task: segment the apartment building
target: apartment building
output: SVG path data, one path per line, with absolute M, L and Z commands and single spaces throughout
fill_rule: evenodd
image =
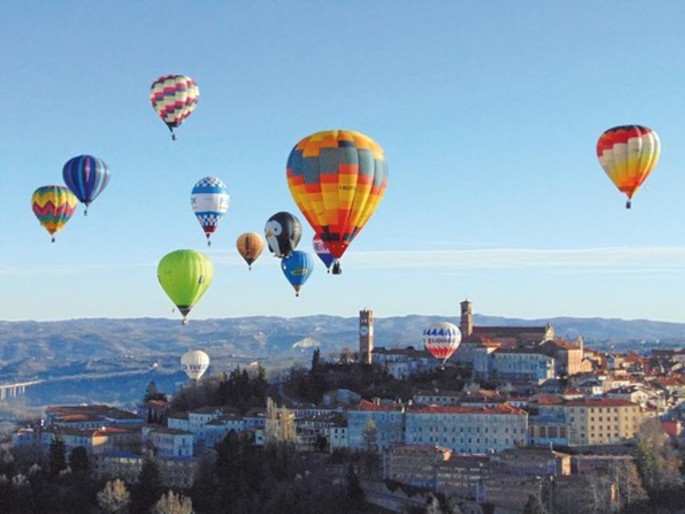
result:
M 449 459 L 452 454 L 452 450 L 444 447 L 420 445 L 399 445 L 388 449 L 382 455 L 382 473 L 383 479 L 390 480 L 419 487 L 426 487 L 434 490 L 436 486 L 436 465 Z
M 409 407 L 405 415 L 405 444 L 437 445 L 449 448 L 461 454 L 481 454 L 500 451 L 504 449 L 527 445 L 528 437 L 528 414 L 523 410 L 504 403 L 494 408 L 484 407 L 483 408 L 458 406 L 442 407 L 434 405 Z
M 537 403 L 537 414 L 531 417 L 531 443 L 539 445 L 556 444 L 575 446 L 619 444 L 634 438 L 644 420 L 649 415 L 639 405 L 624 399 L 602 397 L 598 398 L 585 398 L 565 400 L 557 397 L 556 401 L 546 399 Z

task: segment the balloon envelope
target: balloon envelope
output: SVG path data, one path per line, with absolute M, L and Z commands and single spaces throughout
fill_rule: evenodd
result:
M 301 224 L 298 218 L 289 212 L 278 212 L 269 218 L 265 225 L 265 237 L 270 251 L 277 257 L 282 258 L 288 256 L 295 249 L 301 238 L 302 232 Z
M 301 288 L 310 276 L 314 268 L 314 260 L 312 256 L 306 252 L 295 250 L 288 256 L 282 259 L 281 264 L 282 270 L 286 278 L 296 291 L 296 296 L 299 296 L 299 292 Z
M 331 254 L 326 245 L 320 237 L 314 234 L 312 245 L 315 252 L 322 262 L 323 262 L 328 270 L 334 262 L 336 258 Z
M 89 155 L 80 155 L 67 161 L 63 167 L 63 178 L 67 186 L 80 202 L 85 204 L 87 214 L 87 209 L 90 204 L 105 188 L 109 181 L 110 175 L 109 168 L 102 159 Z
M 209 367 L 210 361 L 208 354 L 200 350 L 193 350 L 184 353 L 181 359 L 181 363 L 182 369 L 190 379 L 199 380 L 204 374 Z
M 191 206 L 207 238 L 209 245 L 209 237 L 215 232 L 222 217 L 229 210 L 230 198 L 226 186 L 218 177 L 205 177 L 196 183 L 191 192 Z
M 171 132 L 174 139 L 173 129 L 180 126 L 186 118 L 188 118 L 195 108 L 200 96 L 199 89 L 195 81 L 190 77 L 183 75 L 166 75 L 158 78 L 152 85 L 150 91 L 150 100 L 153 108 L 168 127 Z
M 646 127 L 638 125 L 627 125 L 610 128 L 599 137 L 596 147 L 597 154 L 600 164 L 606 173 L 619 190 L 628 196 L 626 207 L 630 207 L 631 199 L 656 166 L 660 153 L 660 141 L 656 132 Z
M 251 270 L 251 265 L 261 254 L 264 248 L 264 241 L 260 234 L 253 232 L 249 232 L 239 235 L 236 241 L 236 247 L 239 253 L 243 258 Z
M 333 256 L 338 260 L 370 218 L 381 200 L 387 185 L 387 166 L 382 147 L 370 138 L 358 132 L 345 130 L 330 130 L 313 134 L 301 140 L 290 153 L 287 164 L 287 180 L 290 191 L 297 205 L 318 236 L 322 239 Z
M 160 284 L 166 293 L 182 314 L 185 323 L 187 315 L 200 299 L 211 284 L 213 277 L 213 267 L 210 259 L 200 252 L 193 250 L 177 250 L 164 256 L 159 262 L 157 273 Z
M 423 331 L 423 340 L 426 350 L 435 357 L 442 360 L 443 363 L 452 356 L 459 346 L 461 342 L 461 333 L 459 328 L 454 324 L 447 322 L 439 322 L 431 325 Z
M 32 195 L 32 209 L 41 224 L 48 232 L 52 237 L 54 243 L 54 235 L 62 229 L 72 216 L 76 210 L 78 203 L 77 197 L 67 188 L 63 186 L 53 185 L 39 187 Z

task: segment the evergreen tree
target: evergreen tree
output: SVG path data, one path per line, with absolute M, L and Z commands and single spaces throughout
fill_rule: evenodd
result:
M 315 374 L 319 372 L 320 372 L 321 364 L 320 350 L 317 346 L 317 348 L 315 348 L 312 355 L 311 368 L 311 374 Z
M 349 503 L 349 510 L 354 511 L 361 508 L 364 503 L 364 499 L 365 495 L 358 476 L 351 462 L 350 462 L 348 466 L 346 477 L 346 498 Z
M 166 396 L 163 392 L 159 391 L 154 381 L 150 381 L 146 388 L 146 392 L 143 398 L 143 404 L 153 400 L 162 401 L 166 401 Z
M 131 508 L 132 514 L 148 514 L 151 508 L 157 501 L 160 497 L 162 492 L 162 483 L 159 468 L 154 459 L 150 458 L 145 458 L 142 465 L 141 471 L 138 477 L 138 482 L 133 490 Z
M 523 509 L 522 514 L 547 514 L 547 511 L 542 503 L 540 496 L 538 495 L 529 494 L 528 499 Z
M 212 500 L 216 490 L 215 467 L 214 462 L 209 458 L 205 457 L 200 460 L 197 471 L 195 475 L 191 491 L 191 498 L 195 507 L 201 512 L 209 512 L 212 504 Z
M 63 440 L 59 435 L 52 440 L 49 449 L 48 461 L 49 467 L 49 477 L 56 477 L 63 470 L 67 468 L 65 444 Z
M 82 475 L 87 476 L 90 470 L 89 461 L 86 448 L 82 446 L 78 446 L 71 451 L 69 458 L 69 467 L 71 468 L 72 472 L 78 475 Z

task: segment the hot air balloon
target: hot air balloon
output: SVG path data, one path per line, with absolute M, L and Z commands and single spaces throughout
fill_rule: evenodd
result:
M 200 350 L 192 350 L 183 354 L 181 361 L 182 370 L 186 373 L 189 378 L 195 381 L 199 380 L 204 374 L 209 367 L 210 361 L 208 354 Z
M 441 360 L 443 365 L 450 358 L 460 345 L 461 341 L 461 333 L 459 328 L 455 325 L 449 322 L 439 322 L 433 324 L 423 331 L 423 340 L 426 350 L 436 358 Z
M 110 174 L 108 167 L 103 160 L 89 155 L 80 155 L 67 161 L 63 167 L 63 178 L 67 186 L 80 202 L 85 204 L 84 215 L 87 215 L 89 205 L 105 188 L 109 182 Z
M 176 136 L 173 129 L 179 127 L 188 116 L 190 116 L 199 100 L 199 89 L 195 81 L 189 77 L 184 75 L 168 75 L 158 78 L 152 85 L 150 91 L 150 99 L 153 108 L 168 127 L 172 135 L 172 139 L 175 140 Z
M 251 265 L 261 254 L 264 248 L 264 241 L 260 234 L 253 232 L 242 233 L 237 239 L 236 246 L 239 253 L 247 263 L 249 269 L 251 269 Z
M 382 147 L 370 138 L 358 132 L 343 130 L 330 130 L 313 134 L 301 140 L 292 150 L 287 161 L 287 180 L 290 191 L 297 205 L 318 236 L 323 240 L 336 261 L 333 267 L 333 274 L 341 273 L 338 261 L 372 215 L 382 198 L 387 185 L 387 166 Z
M 159 262 L 157 273 L 160 284 L 166 293 L 179 310 L 183 316 L 182 324 L 187 324 L 187 315 L 194 306 L 200 299 L 211 284 L 213 276 L 213 267 L 210 259 L 200 252 L 193 250 L 177 250 L 164 256 Z
M 330 266 L 334 264 L 335 259 L 319 236 L 314 235 L 312 244 L 315 252 L 320 259 L 326 267 L 328 272 L 330 272 Z
M 215 231 L 222 216 L 229 210 L 230 198 L 225 185 L 219 178 L 213 177 L 205 177 L 197 182 L 193 188 L 191 194 L 191 205 L 196 216 L 206 235 L 208 247 L 211 244 L 210 237 Z
M 596 149 L 599 162 L 606 173 L 619 190 L 627 195 L 626 208 L 630 208 L 633 196 L 655 167 L 660 154 L 660 141 L 656 132 L 646 127 L 638 125 L 626 125 L 611 128 L 604 132 L 598 139 Z
M 314 260 L 312 256 L 306 252 L 295 250 L 289 256 L 282 258 L 281 265 L 284 275 L 296 291 L 296 296 L 299 296 L 299 292 L 301 288 L 308 279 L 314 268 Z
M 57 185 L 48 185 L 37 188 L 32 196 L 32 209 L 41 224 L 48 232 L 52 236 L 51 241 L 55 241 L 54 235 L 62 229 L 77 209 L 78 200 L 74 194 L 66 187 Z
M 297 217 L 287 212 L 278 212 L 269 218 L 265 226 L 265 234 L 267 243 L 270 251 L 277 257 L 282 258 L 288 256 L 295 249 L 301 238 L 302 231 L 301 224 Z

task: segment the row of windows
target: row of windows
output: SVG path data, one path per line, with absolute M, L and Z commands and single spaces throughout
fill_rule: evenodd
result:
M 475 438 L 475 442 L 472 438 L 461 438 L 457 441 L 456 437 L 449 438 L 447 437 L 436 437 L 430 436 L 427 441 L 428 443 L 443 444 L 451 443 L 470 444 L 481 444 L 481 438 Z M 486 436 L 483 440 L 483 444 L 506 445 L 510 445 L 510 438 L 504 438 L 504 440 L 493 438 L 488 438 Z M 417 443 L 423 443 L 425 438 L 419 437 L 412 442 Z
M 481 427 L 475 427 L 467 426 L 469 427 L 459 426 L 459 433 L 481 433 Z M 407 432 L 423 432 L 424 427 L 420 426 L 416 427 L 408 427 Z M 427 432 L 431 433 L 436 432 L 436 433 L 440 432 L 440 428 L 438 427 L 429 426 Z M 449 432 L 448 427 L 442 426 L 442 432 L 445 433 Z M 453 433 L 457 432 L 457 426 L 452 426 L 451 432 Z M 503 432 L 508 434 L 510 431 L 510 427 L 505 427 Z M 493 426 L 492 431 L 494 434 L 498 433 L 498 428 Z M 526 428 L 520 428 L 518 433 L 526 433 Z M 489 427 L 484 427 L 483 433 L 489 433 Z M 516 428 L 511 428 L 511 433 L 516 433 Z

